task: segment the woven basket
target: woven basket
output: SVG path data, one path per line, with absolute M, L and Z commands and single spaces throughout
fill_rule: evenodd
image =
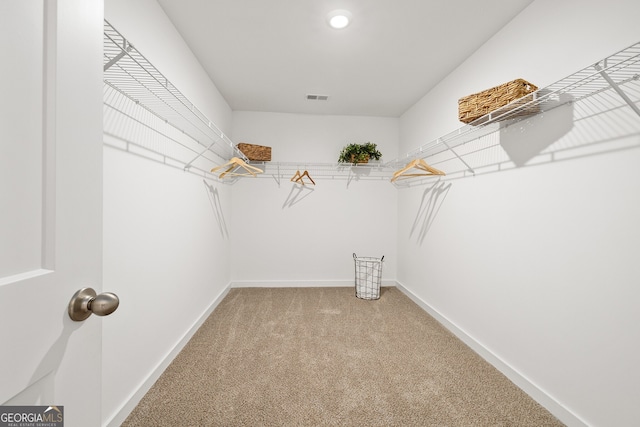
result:
M 369 162 L 370 158 L 370 156 L 368 155 L 364 157 L 364 158 L 360 160 L 356 160 L 355 155 L 356 154 L 351 154 L 350 159 L 350 163 L 353 164 L 365 164 Z
M 236 145 L 240 151 L 251 161 L 271 161 L 271 147 L 257 145 L 244 143 L 240 143 Z
M 518 99 L 521 100 L 513 104 L 507 111 L 514 109 L 534 99 L 532 93 L 538 89 L 536 86 L 522 79 L 517 79 L 512 81 L 481 92 L 460 98 L 458 102 L 459 112 L 459 120 L 465 123 L 469 123 L 485 115 Z M 516 116 L 536 114 L 540 110 L 536 105 L 522 110 L 512 115 L 508 115 L 503 118 L 507 119 Z

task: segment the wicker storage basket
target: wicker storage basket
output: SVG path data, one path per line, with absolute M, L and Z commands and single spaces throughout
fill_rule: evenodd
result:
M 514 104 L 513 109 L 533 100 L 533 95 L 530 95 L 538 89 L 536 86 L 522 79 L 517 79 L 512 81 L 481 92 L 460 98 L 458 102 L 459 110 L 459 120 L 465 123 L 469 123 L 495 110 L 508 104 L 517 99 L 522 100 Z M 539 109 L 535 107 L 531 107 L 504 118 L 510 118 L 516 115 L 529 115 L 537 113 Z
M 244 143 L 240 143 L 236 145 L 240 151 L 250 160 L 255 161 L 271 161 L 271 147 L 257 145 Z

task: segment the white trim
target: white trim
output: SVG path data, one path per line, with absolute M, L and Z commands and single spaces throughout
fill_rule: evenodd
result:
M 230 285 L 231 288 L 246 288 L 250 287 L 267 288 L 301 287 L 354 287 L 355 285 L 354 279 L 348 280 L 279 280 L 257 281 L 248 280 L 246 281 L 232 281 Z M 382 280 L 381 287 L 396 286 L 396 280 Z
M 516 385 L 551 413 L 562 422 L 568 426 L 583 427 L 588 425 L 588 424 L 525 376 L 471 336 L 465 331 L 436 310 L 412 292 L 399 282 L 396 282 L 396 287 L 420 307 L 435 319 L 489 363 L 497 369 Z
M 156 366 L 136 390 L 133 391 L 129 397 L 116 413 L 107 421 L 103 425 L 107 427 L 119 427 L 157 380 L 205 321 L 228 293 L 232 284 L 228 284 L 218 296 L 196 321 L 192 325 L 163 359 Z
M 35 269 L 33 270 L 13 275 L 0 278 L 0 286 L 2 286 L 13 283 L 25 280 L 32 279 L 37 277 L 46 275 L 54 272 L 54 270 L 44 269 Z

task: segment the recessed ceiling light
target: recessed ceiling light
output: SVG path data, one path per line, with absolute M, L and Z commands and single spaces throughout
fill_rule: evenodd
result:
M 334 10 L 328 14 L 327 19 L 330 26 L 335 29 L 342 29 L 348 26 L 351 20 L 352 15 L 349 11 L 345 10 Z

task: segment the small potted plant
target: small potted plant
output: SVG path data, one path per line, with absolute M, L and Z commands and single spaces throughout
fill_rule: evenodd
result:
M 382 154 L 377 148 L 376 144 L 368 142 L 367 143 L 361 144 L 353 143 L 349 144 L 342 149 L 338 161 L 340 163 L 350 163 L 354 164 L 361 163 L 366 163 L 371 159 L 378 160 L 381 158 Z

